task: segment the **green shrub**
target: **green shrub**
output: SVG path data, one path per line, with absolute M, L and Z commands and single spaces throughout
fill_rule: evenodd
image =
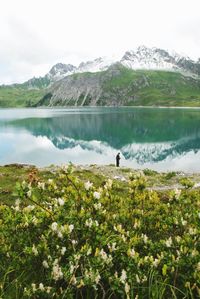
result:
M 125 197 L 119 196 L 114 192 L 112 181 L 108 180 L 103 186 L 97 189 L 89 181 L 84 183 L 76 179 L 69 168 L 62 168 L 54 175 L 57 180 L 51 179 L 30 183 L 17 184 L 17 190 L 18 198 L 14 206 L 0 205 L 0 297 L 8 299 L 17 298 L 111 298 L 197 298 L 199 294 L 200 273 L 199 252 L 199 216 L 198 212 L 199 202 L 199 193 L 195 191 L 176 192 L 176 201 L 170 197 L 162 201 L 160 195 L 151 190 L 146 190 L 145 176 L 132 176 L 129 183 L 129 196 Z

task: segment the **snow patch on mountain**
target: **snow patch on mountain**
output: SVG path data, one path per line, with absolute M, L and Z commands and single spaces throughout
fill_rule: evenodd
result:
M 194 74 L 198 73 L 200 66 L 198 66 L 199 62 L 196 62 L 190 59 L 189 57 L 181 55 L 175 52 L 172 52 L 161 49 L 155 47 L 151 48 L 144 46 L 140 46 L 134 50 L 127 51 L 122 57 L 113 56 L 111 57 L 101 57 L 85 62 L 80 63 L 79 67 L 69 64 L 65 64 L 59 63 L 52 67 L 52 68 L 48 74 L 48 76 L 56 81 L 64 77 L 75 73 L 92 72 L 98 72 L 107 70 L 111 66 L 116 63 L 120 63 L 126 67 L 136 70 L 140 69 L 151 70 L 157 70 L 176 71 L 181 72 L 187 74 Z
M 176 59 L 179 59 L 178 55 L 176 58 L 172 56 L 166 51 L 161 49 L 153 48 L 148 48 L 144 46 L 140 46 L 134 51 L 127 51 L 122 58 L 120 62 L 125 66 L 130 68 L 133 69 L 140 69 L 161 70 L 177 70 L 181 69 L 176 65 Z

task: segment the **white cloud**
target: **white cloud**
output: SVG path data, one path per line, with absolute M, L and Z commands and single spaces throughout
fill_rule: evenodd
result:
M 195 59 L 199 57 L 200 35 L 199 31 L 200 19 L 200 0 L 170 0 L 166 1 L 154 0 L 65 0 L 2 0 L 0 16 L 0 83 L 18 81 L 22 81 L 33 76 L 44 75 L 54 63 L 60 62 L 77 64 L 84 60 L 90 59 L 105 55 L 122 54 L 126 51 L 142 44 L 183 52 Z

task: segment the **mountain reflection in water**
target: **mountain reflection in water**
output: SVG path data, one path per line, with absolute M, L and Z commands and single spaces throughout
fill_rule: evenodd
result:
M 89 109 L 69 109 L 63 110 L 49 109 L 44 116 L 22 117 L 8 119 L 0 121 L 0 132 L 11 131 L 16 133 L 25 132 L 37 137 L 45 137 L 52 142 L 55 147 L 60 150 L 80 148 L 85 151 L 94 152 L 100 155 L 106 155 L 107 151 L 112 152 L 114 157 L 116 152 L 120 151 L 124 160 L 126 165 L 133 163 L 139 167 L 154 166 L 160 162 L 168 161 L 168 169 L 172 169 L 169 164 L 172 160 L 181 158 L 189 154 L 195 159 L 199 159 L 200 139 L 200 110 L 196 109 L 189 109 L 123 108 L 91 108 Z M 89 161 L 82 161 L 83 165 Z M 93 162 L 98 164 L 98 161 Z

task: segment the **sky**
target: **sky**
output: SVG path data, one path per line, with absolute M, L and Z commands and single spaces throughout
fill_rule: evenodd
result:
M 122 57 L 126 51 L 132 50 L 141 45 L 156 47 L 186 55 L 195 60 L 200 57 L 200 0 L 94 0 L 0 0 L 0 85 L 26 81 L 31 78 L 45 75 L 53 65 L 59 62 L 77 65 L 81 62 L 104 56 Z

